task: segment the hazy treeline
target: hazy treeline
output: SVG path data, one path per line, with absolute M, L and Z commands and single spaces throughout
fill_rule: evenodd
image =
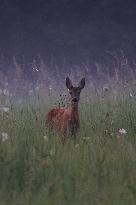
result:
M 17 0 L 13 1 L 7 0 L 0 0 L 0 24 L 1 28 L 0 33 L 0 52 L 7 56 L 8 56 L 7 61 L 11 61 L 13 55 L 18 56 L 25 55 L 30 61 L 40 52 L 44 58 L 49 59 L 53 56 L 60 62 L 60 59 L 65 58 L 71 63 L 76 64 L 80 61 L 84 61 L 88 57 L 93 61 L 99 60 L 108 49 L 114 51 L 123 49 L 130 59 L 130 62 L 135 56 L 136 50 L 135 33 L 136 35 L 135 22 L 136 17 L 135 10 L 136 6 L 134 1 L 128 2 L 129 1 L 105 0 L 90 1 L 88 0 L 61 0 L 57 1 L 53 0 L 36 0 L 30 1 Z
M 14 1 L 6 0 L 0 0 L 0 25 L 2 29 L 0 31 L 0 72 L 1 84 L 10 83 L 8 84 L 17 84 L 29 82 L 34 84 L 44 82 L 48 87 L 56 82 L 57 84 L 65 79 L 66 75 L 72 75 L 74 79 L 84 76 L 88 79 L 88 83 L 93 81 L 107 83 L 111 79 L 125 83 L 130 81 L 135 80 L 135 69 L 136 65 L 135 61 L 136 45 L 135 36 L 136 32 L 135 25 L 135 18 L 136 18 L 134 1 L 128 2 L 113 0 L 112 1 L 104 0 L 94 1 L 84 0 L 61 0 L 57 1 L 53 0 L 40 0 L 26 1 L 18 0 Z

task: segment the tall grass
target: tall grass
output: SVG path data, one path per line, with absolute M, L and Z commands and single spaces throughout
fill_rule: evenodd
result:
M 69 204 L 78 205 L 82 204 L 121 205 L 136 204 L 136 176 L 135 172 L 136 168 L 136 111 L 135 98 L 134 94 L 135 90 L 130 87 L 125 90 L 121 88 L 110 90 L 103 93 L 98 93 L 90 94 L 91 92 L 86 91 L 82 94 L 79 109 L 80 113 L 81 127 L 80 132 L 76 140 L 69 138 L 64 146 L 62 145 L 59 135 L 47 131 L 44 125 L 45 115 L 54 102 L 54 95 L 50 95 L 45 101 L 39 101 L 41 98 L 35 103 L 33 98 L 24 103 L 21 107 L 14 104 L 10 105 L 10 111 L 0 113 L 0 175 L 0 205 L 4 205 L 8 204 L 12 205 L 35 204 L 41 205 L 46 204 L 50 205 L 57 204 Z M 3 132 L 8 133 L 8 140 L 2 137 Z M 123 134 L 118 131 L 122 128 L 128 133 Z

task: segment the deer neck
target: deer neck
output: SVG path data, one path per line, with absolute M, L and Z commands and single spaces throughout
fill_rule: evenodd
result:
M 72 116 L 72 117 L 77 118 L 78 118 L 78 102 L 76 105 L 72 103 L 71 102 L 70 108 Z
M 78 118 L 78 102 L 77 104 L 73 104 L 70 99 L 69 102 L 68 108 L 71 112 L 72 116 L 77 116 Z

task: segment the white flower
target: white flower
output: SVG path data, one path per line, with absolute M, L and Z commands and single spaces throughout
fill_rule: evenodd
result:
M 40 91 L 38 90 L 40 89 L 38 85 L 35 89 L 36 91 Z
M 32 69 L 38 72 L 40 70 L 36 67 L 32 67 Z
M 9 137 L 7 133 L 6 132 L 2 132 L 1 134 L 1 138 L 3 142 L 7 140 L 8 140 Z
M 103 87 L 103 91 L 106 92 L 110 91 L 109 90 L 109 88 L 110 87 L 107 86 Z
M 0 111 L 5 112 L 9 112 L 10 108 L 8 107 L 0 107 Z
M 9 90 L 5 89 L 4 88 L 3 93 L 5 96 L 9 96 Z
M 50 92 L 52 89 L 52 87 L 49 87 Z
M 134 96 L 131 92 L 129 95 L 132 99 Z
M 120 130 L 119 128 L 119 133 L 122 134 L 127 134 L 127 131 L 125 129 L 121 128 Z
M 46 135 L 44 136 L 43 137 L 46 142 L 48 142 L 48 138 Z
M 112 125 L 114 125 L 114 121 L 112 119 L 111 124 Z
M 9 112 L 10 108 L 9 110 L 9 107 L 3 107 L 3 111 L 5 112 Z
M 79 144 L 77 144 L 76 143 L 75 148 L 78 148 L 79 146 Z

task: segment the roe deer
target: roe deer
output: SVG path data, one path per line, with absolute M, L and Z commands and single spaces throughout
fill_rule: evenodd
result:
M 68 107 L 66 108 L 57 107 L 52 109 L 47 115 L 46 118 L 46 127 L 54 130 L 61 134 L 64 138 L 69 136 L 74 135 L 78 132 L 80 126 L 78 110 L 78 104 L 80 97 L 80 93 L 83 88 L 84 88 L 85 84 L 85 78 L 82 78 L 82 79 L 77 87 L 74 87 L 72 84 L 71 80 L 67 77 L 66 80 L 66 86 L 68 89 L 70 96 L 70 103 Z

